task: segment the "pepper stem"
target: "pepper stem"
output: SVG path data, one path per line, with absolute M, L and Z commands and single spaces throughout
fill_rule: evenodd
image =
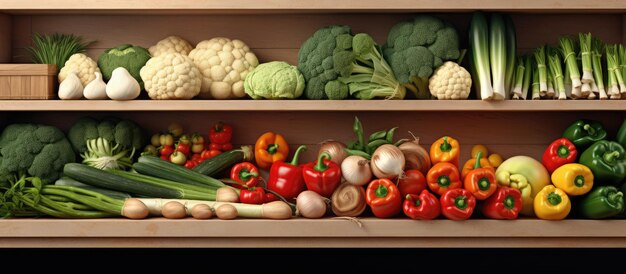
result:
M 512 210 L 514 208 L 515 204 L 515 202 L 513 196 L 509 195 L 507 196 L 506 196 L 503 202 L 505 208 L 509 210 Z
M 618 192 L 609 193 L 607 199 L 608 197 L 608 202 L 612 205 L 616 205 L 620 203 L 623 199 L 623 193 L 618 191 Z
M 381 184 L 379 184 L 377 188 L 375 193 L 378 198 L 383 198 L 387 196 L 388 194 L 388 188 L 385 186 Z
M 272 144 L 268 145 L 267 149 L 266 149 L 269 154 L 272 155 L 276 153 L 279 147 L 279 145 L 277 144 Z
M 548 194 L 547 199 L 548 201 L 551 205 L 555 206 L 561 203 L 562 201 L 562 200 L 561 196 L 555 193 L 556 192 L 552 192 Z
M 467 197 L 465 196 L 459 196 L 455 198 L 455 206 L 460 209 L 463 210 L 463 209 L 467 208 L 468 205 L 466 199 L 467 201 Z
M 474 167 L 474 169 L 478 169 L 482 167 L 481 166 L 480 161 L 483 155 L 482 151 L 479 151 L 476 156 Z
M 217 132 L 222 132 L 223 128 L 223 124 L 220 120 L 220 122 L 217 122 L 214 127 L 214 131 Z
M 244 168 L 245 169 L 241 169 L 238 175 L 240 180 L 244 182 L 246 182 L 252 178 L 257 177 L 258 175 L 258 173 L 254 172 L 250 172 L 249 170 Z
M 298 165 L 298 160 L 299 156 L 302 151 L 307 149 L 306 145 L 300 145 L 296 151 L 291 162 L 290 163 L 291 165 L 296 166 Z
M 620 156 L 620 152 L 616 151 L 612 151 L 612 152 L 605 153 L 603 156 L 604 161 L 611 163 L 615 161 L 616 158 Z
M 326 171 L 329 167 L 324 162 L 324 160 L 331 160 L 331 155 L 327 152 L 325 151 L 319 154 L 316 165 L 314 166 L 314 170 L 319 171 L 317 172 L 322 172 Z
M 443 152 L 448 152 L 450 151 L 452 147 L 451 146 L 448 142 L 448 137 L 446 136 L 443 137 L 443 142 L 440 146 L 440 150 Z
M 484 178 L 483 176 L 478 182 L 478 187 L 481 191 L 485 191 L 489 189 L 491 185 L 491 184 L 488 178 Z
M 583 129 L 587 131 L 588 135 L 593 136 L 596 134 L 596 130 L 588 124 L 585 124 L 583 127 Z
M 560 158 L 566 158 L 570 155 L 570 151 L 568 147 L 565 145 L 560 145 L 557 150 L 557 153 Z
M 579 175 L 575 177 L 574 181 L 574 185 L 577 187 L 583 187 L 585 183 L 585 178 L 583 177 L 585 176 Z
M 444 175 L 437 177 L 437 182 L 440 187 L 447 187 L 451 184 L 449 176 Z

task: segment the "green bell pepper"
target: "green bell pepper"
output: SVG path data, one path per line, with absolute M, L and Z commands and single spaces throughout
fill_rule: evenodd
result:
M 623 147 L 626 147 L 626 119 L 625 119 L 620 127 L 615 139 L 616 141 L 616 142 L 620 143 Z
M 580 163 L 590 168 L 594 176 L 594 182 L 598 185 L 609 185 L 618 186 L 626 176 L 626 167 L 625 152 L 623 147 L 619 143 L 615 142 L 602 140 L 603 141 L 597 141 L 583 152 L 580 158 Z
M 619 191 L 616 187 L 610 186 L 599 186 L 601 187 L 596 187 L 580 201 L 579 206 L 580 212 L 583 217 L 591 219 L 600 219 L 607 218 L 621 214 L 624 210 L 624 201 L 623 192 Z
M 572 142 L 579 149 L 587 147 L 597 141 L 603 140 L 607 138 L 607 133 L 602 124 L 599 122 L 591 120 L 578 120 L 571 125 L 564 131 L 563 136 Z

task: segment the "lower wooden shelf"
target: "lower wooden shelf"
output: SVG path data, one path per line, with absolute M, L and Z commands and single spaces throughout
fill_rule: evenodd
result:
M 446 220 L 416 221 L 405 219 L 387 219 L 363 218 L 356 221 L 334 218 L 317 220 L 295 219 L 281 221 L 241 219 L 225 221 L 216 219 L 208 220 L 196 220 L 192 219 L 172 220 L 155 218 L 144 220 L 110 219 L 84 220 L 34 219 L 12 219 L 0 221 L 0 247 L 303 247 L 374 247 L 378 248 L 407 247 L 626 247 L 626 220 L 580 220 L 546 221 L 531 219 L 524 219 L 512 221 L 482 220 L 473 220 L 458 222 Z

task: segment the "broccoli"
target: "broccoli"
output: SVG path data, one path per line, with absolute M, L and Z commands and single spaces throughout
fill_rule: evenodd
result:
M 51 126 L 36 124 L 13 124 L 6 127 L 0 136 L 0 183 L 6 186 L 12 180 L 23 175 L 39 177 L 43 183 L 51 183 L 61 177 L 63 168 L 66 163 L 75 162 L 75 154 L 70 143 L 68 141 L 62 131 L 55 127 Z
M 392 99 L 402 99 L 405 94 L 405 88 L 397 82 L 391 68 L 383 58 L 378 47 L 369 34 L 362 33 L 352 36 L 350 26 L 330 26 L 317 30 L 313 36 L 304 42 L 299 52 L 299 68 L 307 82 L 307 85 L 304 92 L 306 97 L 310 99 L 344 99 L 351 95 L 361 99 L 371 99 L 377 97 L 382 97 Z
M 420 15 L 411 20 L 401 22 L 392 27 L 388 35 L 387 42 L 383 47 L 383 51 L 384 57 L 388 60 L 395 75 L 398 80 L 414 93 L 417 98 L 424 99 L 430 98 L 430 93 L 428 90 L 428 79 L 436 68 L 442 65 L 444 61 L 453 60 L 457 59 L 460 55 L 458 34 L 455 28 L 449 23 L 429 15 Z
M 140 71 L 141 69 L 151 57 L 151 56 L 148 50 L 142 47 L 128 44 L 123 44 L 116 47 L 105 50 L 100 56 L 97 62 L 105 81 L 109 81 L 112 75 L 113 70 L 119 67 L 125 68 L 131 75 L 131 76 L 137 80 L 143 90 L 143 82 L 140 76 Z
M 86 141 L 100 137 L 124 147 L 125 148 L 138 150 L 142 149 L 145 144 L 145 137 L 140 126 L 129 120 L 122 120 L 111 118 L 98 121 L 90 117 L 83 117 L 76 122 L 70 129 L 68 133 L 68 138 L 76 152 L 83 153 L 87 150 Z

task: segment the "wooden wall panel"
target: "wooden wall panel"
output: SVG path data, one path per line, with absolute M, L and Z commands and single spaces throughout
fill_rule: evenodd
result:
M 283 15 L 262 14 L 258 15 L 141 15 L 137 16 L 127 15 L 27 15 L 15 16 L 13 48 L 15 52 L 14 60 L 22 62 L 26 61 L 24 53 L 20 49 L 30 45 L 30 32 L 52 33 L 57 32 L 72 33 L 83 36 L 87 39 L 97 41 L 88 52 L 95 58 L 105 49 L 123 43 L 131 43 L 148 47 L 168 35 L 176 34 L 187 39 L 192 43 L 218 36 L 223 36 L 241 39 L 257 52 L 261 61 L 282 60 L 295 63 L 297 59 L 297 49 L 317 28 L 333 24 L 347 24 L 353 27 L 354 32 L 368 32 L 380 43 L 384 43 L 389 29 L 398 21 L 413 17 L 413 14 L 319 14 Z M 622 31 L 623 19 L 621 14 L 583 15 L 553 14 L 514 14 L 513 18 L 517 26 L 518 40 L 518 48 L 523 52 L 545 43 L 557 43 L 557 38 L 564 35 L 571 35 L 580 32 L 589 31 L 607 42 L 614 43 L 621 42 L 623 35 Z M 466 47 L 466 32 L 470 17 L 469 14 L 455 14 L 440 15 L 455 25 L 461 34 L 462 47 Z
M 13 30 L 11 16 L 4 14 L 0 14 L 0 63 L 5 63 L 10 62 L 12 58 L 11 54 L 12 48 L 11 40 L 12 36 L 12 28 Z

